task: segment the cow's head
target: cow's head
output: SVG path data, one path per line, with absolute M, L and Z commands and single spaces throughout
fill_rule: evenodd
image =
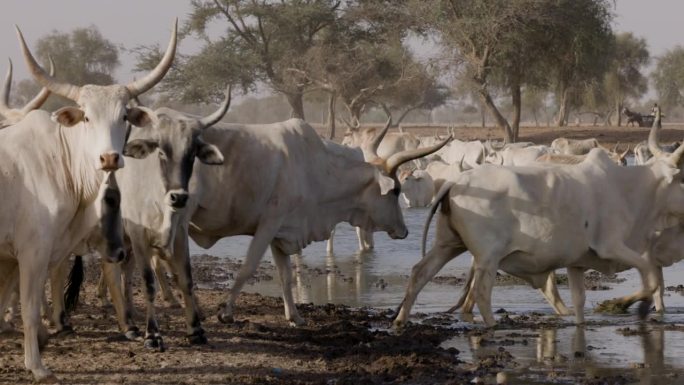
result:
M 159 163 L 160 176 L 165 190 L 165 197 L 164 222 L 162 231 L 162 246 L 166 247 L 174 235 L 168 231 L 175 228 L 178 218 L 178 212 L 186 207 L 189 196 L 189 184 L 196 159 L 207 165 L 222 165 L 224 160 L 223 156 L 217 147 L 204 141 L 201 134 L 204 129 L 213 125 L 221 120 L 230 106 L 230 88 L 228 88 L 224 100 L 218 109 L 210 115 L 200 119 L 191 118 L 179 112 L 166 108 L 161 108 L 153 111 L 144 107 L 138 107 L 146 116 L 145 120 L 140 122 L 139 126 L 147 129 L 152 135 L 152 139 L 132 139 L 125 145 L 124 156 L 140 159 L 144 159 L 154 152 Z
M 44 86 L 37 95 L 22 108 L 9 108 L 9 98 L 12 80 L 13 67 L 11 59 L 9 62 L 8 70 L 2 90 L 0 92 L 0 114 L 4 118 L 0 120 L 0 128 L 15 124 L 24 118 L 29 111 L 40 108 L 50 95 L 50 91 L 46 88 Z M 54 76 L 54 64 L 51 57 L 49 57 L 50 67 L 50 76 Z
M 648 139 L 648 149 L 652 153 L 653 157 L 647 162 L 647 166 L 653 170 L 654 175 L 660 179 L 660 183 L 657 194 L 655 198 L 663 209 L 664 213 L 668 216 L 684 217 L 684 176 L 681 169 L 684 165 L 684 146 L 681 146 L 671 153 L 665 152 L 659 144 L 660 115 L 660 109 L 657 109 L 655 118 Z
M 144 113 L 126 107 L 130 99 L 147 91 L 160 81 L 171 66 L 175 53 L 177 37 L 177 19 L 174 24 L 172 36 L 165 54 L 157 67 L 144 77 L 125 85 L 112 85 L 108 86 L 92 85 L 76 86 L 56 79 L 45 72 L 38 64 L 28 48 L 18 27 L 17 32 L 25 60 L 33 77 L 42 85 L 50 91 L 73 101 L 77 106 L 64 107 L 54 112 L 51 119 L 65 127 L 78 126 L 82 128 L 80 142 L 82 148 L 99 170 L 111 171 L 123 167 L 123 158 L 121 154 L 126 136 L 127 122 L 134 124 L 141 123 L 135 119 L 144 119 Z
M 351 224 L 362 228 L 368 231 L 386 231 L 391 238 L 402 239 L 408 235 L 408 231 L 405 225 L 402 212 L 399 203 L 399 196 L 401 192 L 401 186 L 397 173 L 401 164 L 434 153 L 444 146 L 452 138 L 449 137 L 440 143 L 430 147 L 407 150 L 394 154 L 386 159 L 377 156 L 377 149 L 392 122 L 390 118 L 383 130 L 371 141 L 362 148 L 366 161 L 375 167 L 374 176 L 364 190 L 361 197 L 362 209 L 357 212 L 356 217 L 352 219 Z

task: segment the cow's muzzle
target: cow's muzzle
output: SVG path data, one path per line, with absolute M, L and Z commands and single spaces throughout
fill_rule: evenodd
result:
M 126 258 L 126 252 L 124 247 L 118 247 L 111 252 L 109 256 L 107 256 L 107 261 L 110 263 L 119 263 L 123 262 Z
M 101 169 L 105 171 L 114 171 L 120 168 L 120 163 L 121 159 L 119 154 L 114 152 L 115 153 L 108 153 L 100 155 L 100 161 Z
M 394 239 L 404 239 L 408 236 L 408 232 L 409 233 L 407 228 L 404 228 L 398 231 L 393 231 L 388 233 L 391 238 Z
M 188 200 L 189 196 L 188 192 L 183 190 L 172 190 L 167 195 L 167 204 L 175 209 L 181 209 L 185 208 Z

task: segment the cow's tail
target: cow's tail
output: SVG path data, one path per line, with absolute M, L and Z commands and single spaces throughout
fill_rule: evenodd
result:
M 454 182 L 445 182 L 441 187 L 437 194 L 436 194 L 430 207 L 430 212 L 426 220 L 424 227 L 422 236 L 421 249 L 421 256 L 424 257 L 426 253 L 427 236 L 432 218 L 445 197 L 448 193 L 450 189 L 454 184 Z
M 475 268 L 471 263 L 471 267 L 469 271 L 468 276 L 464 285 L 461 296 L 458 301 L 454 306 L 447 310 L 447 313 L 451 313 L 455 312 L 462 307 L 471 289 Z
M 78 302 L 80 291 L 84 278 L 84 265 L 82 256 L 78 255 L 74 258 L 74 263 L 68 277 L 65 287 L 64 297 L 65 311 L 68 313 L 76 309 Z

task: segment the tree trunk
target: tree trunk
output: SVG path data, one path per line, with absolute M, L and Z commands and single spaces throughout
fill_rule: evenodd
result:
M 498 109 L 494 103 L 490 95 L 485 88 L 480 88 L 482 89 L 478 90 L 480 97 L 482 103 L 487 107 L 489 111 L 494 117 L 497 123 L 497 126 L 501 128 L 504 132 L 504 143 L 512 143 L 514 140 L 514 136 L 510 126 L 507 120 L 503 116 Z
M 327 123 L 328 133 L 328 138 L 332 141 L 335 137 L 335 104 L 337 96 L 335 91 L 330 92 L 328 103 L 328 119 Z
M 556 124 L 559 127 L 563 127 L 567 125 L 567 121 L 569 112 L 568 103 L 569 89 L 563 85 L 560 92 L 559 109 Z
M 615 111 L 616 115 L 616 119 L 617 127 L 621 127 L 622 114 L 621 113 L 622 107 L 622 103 L 620 100 L 616 100 L 616 109 Z
M 291 113 L 290 117 L 305 120 L 303 101 L 303 92 L 298 92 L 296 93 L 289 93 L 285 94 L 288 102 L 291 108 Z
M 514 84 L 511 88 L 512 104 L 514 111 L 511 130 L 512 136 L 512 142 L 516 142 L 518 141 L 520 121 L 521 119 L 521 88 L 519 84 Z
M 486 108 L 485 104 L 482 101 L 482 99 L 480 99 L 480 103 L 481 121 L 481 128 L 486 128 Z

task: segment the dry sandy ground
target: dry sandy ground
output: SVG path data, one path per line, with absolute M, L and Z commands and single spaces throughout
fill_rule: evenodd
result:
M 577 139 L 596 138 L 605 145 L 611 146 L 619 142 L 623 145 L 629 144 L 632 148 L 636 143 L 646 140 L 648 136 L 649 128 L 645 127 L 598 127 L 582 125 L 584 126 L 554 127 L 541 127 L 527 126 L 521 127 L 519 141 L 528 141 L 540 144 L 549 144 L 558 137 L 564 137 Z M 499 140 L 503 137 L 500 129 L 492 127 L 483 128 L 479 127 L 462 127 L 456 126 L 454 131 L 457 139 L 464 140 L 484 140 L 488 139 Z M 661 142 L 671 142 L 684 139 L 684 124 L 664 124 L 661 133 Z M 425 135 L 444 134 L 446 126 L 415 126 L 407 125 L 405 131 L 421 136 Z M 337 139 L 341 140 L 345 127 L 337 127 Z

